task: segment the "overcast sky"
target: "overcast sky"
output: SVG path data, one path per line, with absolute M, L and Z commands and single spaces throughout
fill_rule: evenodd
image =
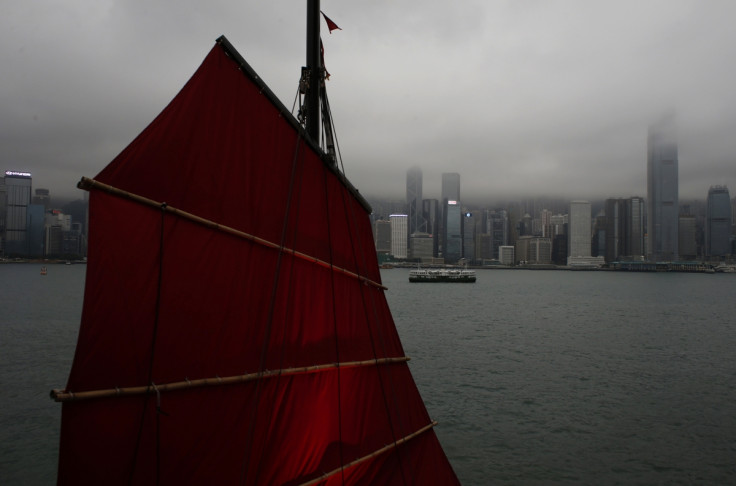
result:
M 646 139 L 648 126 L 667 112 L 676 112 L 679 135 L 680 198 L 705 198 L 710 185 L 725 184 L 736 197 L 736 1 L 681 0 L 638 1 L 432 0 L 322 0 L 321 9 L 343 29 L 328 35 L 323 23 L 326 67 L 332 75 L 327 87 L 347 176 L 364 195 L 404 197 L 406 169 L 418 164 L 424 171 L 424 197 L 439 197 L 441 172 L 460 172 L 462 197 L 512 198 L 539 195 L 584 198 L 646 196 Z M 304 58 L 306 0 L 86 0 L 24 0 L 0 5 L 0 169 L 32 172 L 35 187 L 50 187 L 53 195 L 79 195 L 74 185 L 81 176 L 94 176 L 150 123 L 182 87 L 223 33 L 287 106 L 291 108 Z

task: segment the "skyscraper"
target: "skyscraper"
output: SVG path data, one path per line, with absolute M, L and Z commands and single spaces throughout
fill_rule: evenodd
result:
M 408 223 L 408 235 L 418 232 L 428 232 L 424 227 L 422 211 L 422 173 L 421 168 L 415 166 L 408 170 L 406 176 L 406 196 Z
M 672 261 L 678 259 L 678 224 L 679 212 L 678 189 L 678 150 L 675 129 L 674 116 L 670 115 L 649 128 L 648 141 L 647 168 L 647 219 L 648 259 L 655 261 Z
M 438 257 L 439 253 L 439 242 L 441 238 L 440 233 L 441 212 L 439 203 L 437 199 L 424 199 L 422 202 L 422 214 L 424 223 L 426 227 L 426 232 L 432 236 L 433 257 Z
M 446 262 L 451 263 L 457 262 L 462 256 L 462 214 L 460 202 L 460 175 L 456 173 L 442 173 L 442 189 L 443 223 L 442 234 L 443 256 Z
M 24 256 L 28 255 L 27 240 L 27 231 L 28 207 L 31 202 L 31 187 L 32 181 L 31 174 L 26 172 L 6 171 L 4 181 L 6 196 L 6 204 L 4 230 L 4 249 L 6 255 L 20 255 Z
M 605 262 L 611 262 L 623 259 L 637 258 L 643 256 L 643 200 L 638 197 L 624 199 L 606 199 L 605 204 Z
M 408 255 L 408 234 L 407 230 L 408 224 L 408 216 L 404 214 L 394 214 L 389 216 L 389 218 L 391 229 L 391 255 L 396 258 L 401 259 L 406 259 Z
M 570 258 L 581 257 L 591 257 L 591 204 L 587 201 L 573 201 L 570 203 L 569 216 L 569 222 L 568 255 Z
M 729 192 L 726 186 L 711 186 L 708 192 L 705 226 L 704 252 L 707 257 L 719 257 L 728 255 L 731 251 L 731 204 Z

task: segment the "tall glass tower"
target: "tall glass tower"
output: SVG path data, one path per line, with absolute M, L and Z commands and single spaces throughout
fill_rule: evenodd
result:
M 672 261 L 678 259 L 678 224 L 679 218 L 678 181 L 678 150 L 676 136 L 674 115 L 670 115 L 649 128 L 648 141 L 647 176 L 647 227 L 648 247 L 647 256 L 650 261 Z
M 460 175 L 457 173 L 442 173 L 442 193 L 443 220 L 442 233 L 443 256 L 446 263 L 453 263 L 458 261 L 462 256 L 462 214 L 460 202 Z
M 725 256 L 730 254 L 731 246 L 730 242 L 731 234 L 731 204 L 729 192 L 726 186 L 711 186 L 708 192 L 706 217 L 705 226 L 705 246 L 704 251 L 706 256 L 713 257 Z
M 408 223 L 408 234 L 409 236 L 418 231 L 426 232 L 426 229 L 423 229 L 422 200 L 422 173 L 421 168 L 415 166 L 408 170 L 406 176 L 406 196 Z
M 5 254 L 26 256 L 28 252 L 27 241 L 27 231 L 28 207 L 31 202 L 31 187 L 32 181 L 31 174 L 26 172 L 6 171 L 4 181 L 6 195 L 5 200 L 4 243 Z

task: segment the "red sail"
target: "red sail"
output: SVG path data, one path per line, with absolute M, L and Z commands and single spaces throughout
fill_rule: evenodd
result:
M 56 397 L 63 402 L 58 484 L 327 484 L 457 484 L 457 479 L 432 429 L 432 424 L 411 375 L 382 289 L 367 209 L 353 188 L 305 139 L 302 130 L 222 37 L 190 80 L 163 112 L 88 185 L 90 189 L 90 233 L 85 301 L 77 349 L 67 388 Z

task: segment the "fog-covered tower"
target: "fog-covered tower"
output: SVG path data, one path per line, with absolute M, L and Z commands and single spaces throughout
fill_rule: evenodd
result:
M 672 261 L 678 259 L 678 231 L 679 211 L 678 188 L 678 149 L 676 135 L 674 115 L 670 115 L 649 128 L 647 162 L 647 215 L 648 259 L 652 261 Z
M 408 234 L 409 236 L 419 231 L 426 232 L 424 228 L 422 210 L 422 172 L 420 168 L 415 166 L 408 170 L 406 176 L 406 196 L 408 223 Z

